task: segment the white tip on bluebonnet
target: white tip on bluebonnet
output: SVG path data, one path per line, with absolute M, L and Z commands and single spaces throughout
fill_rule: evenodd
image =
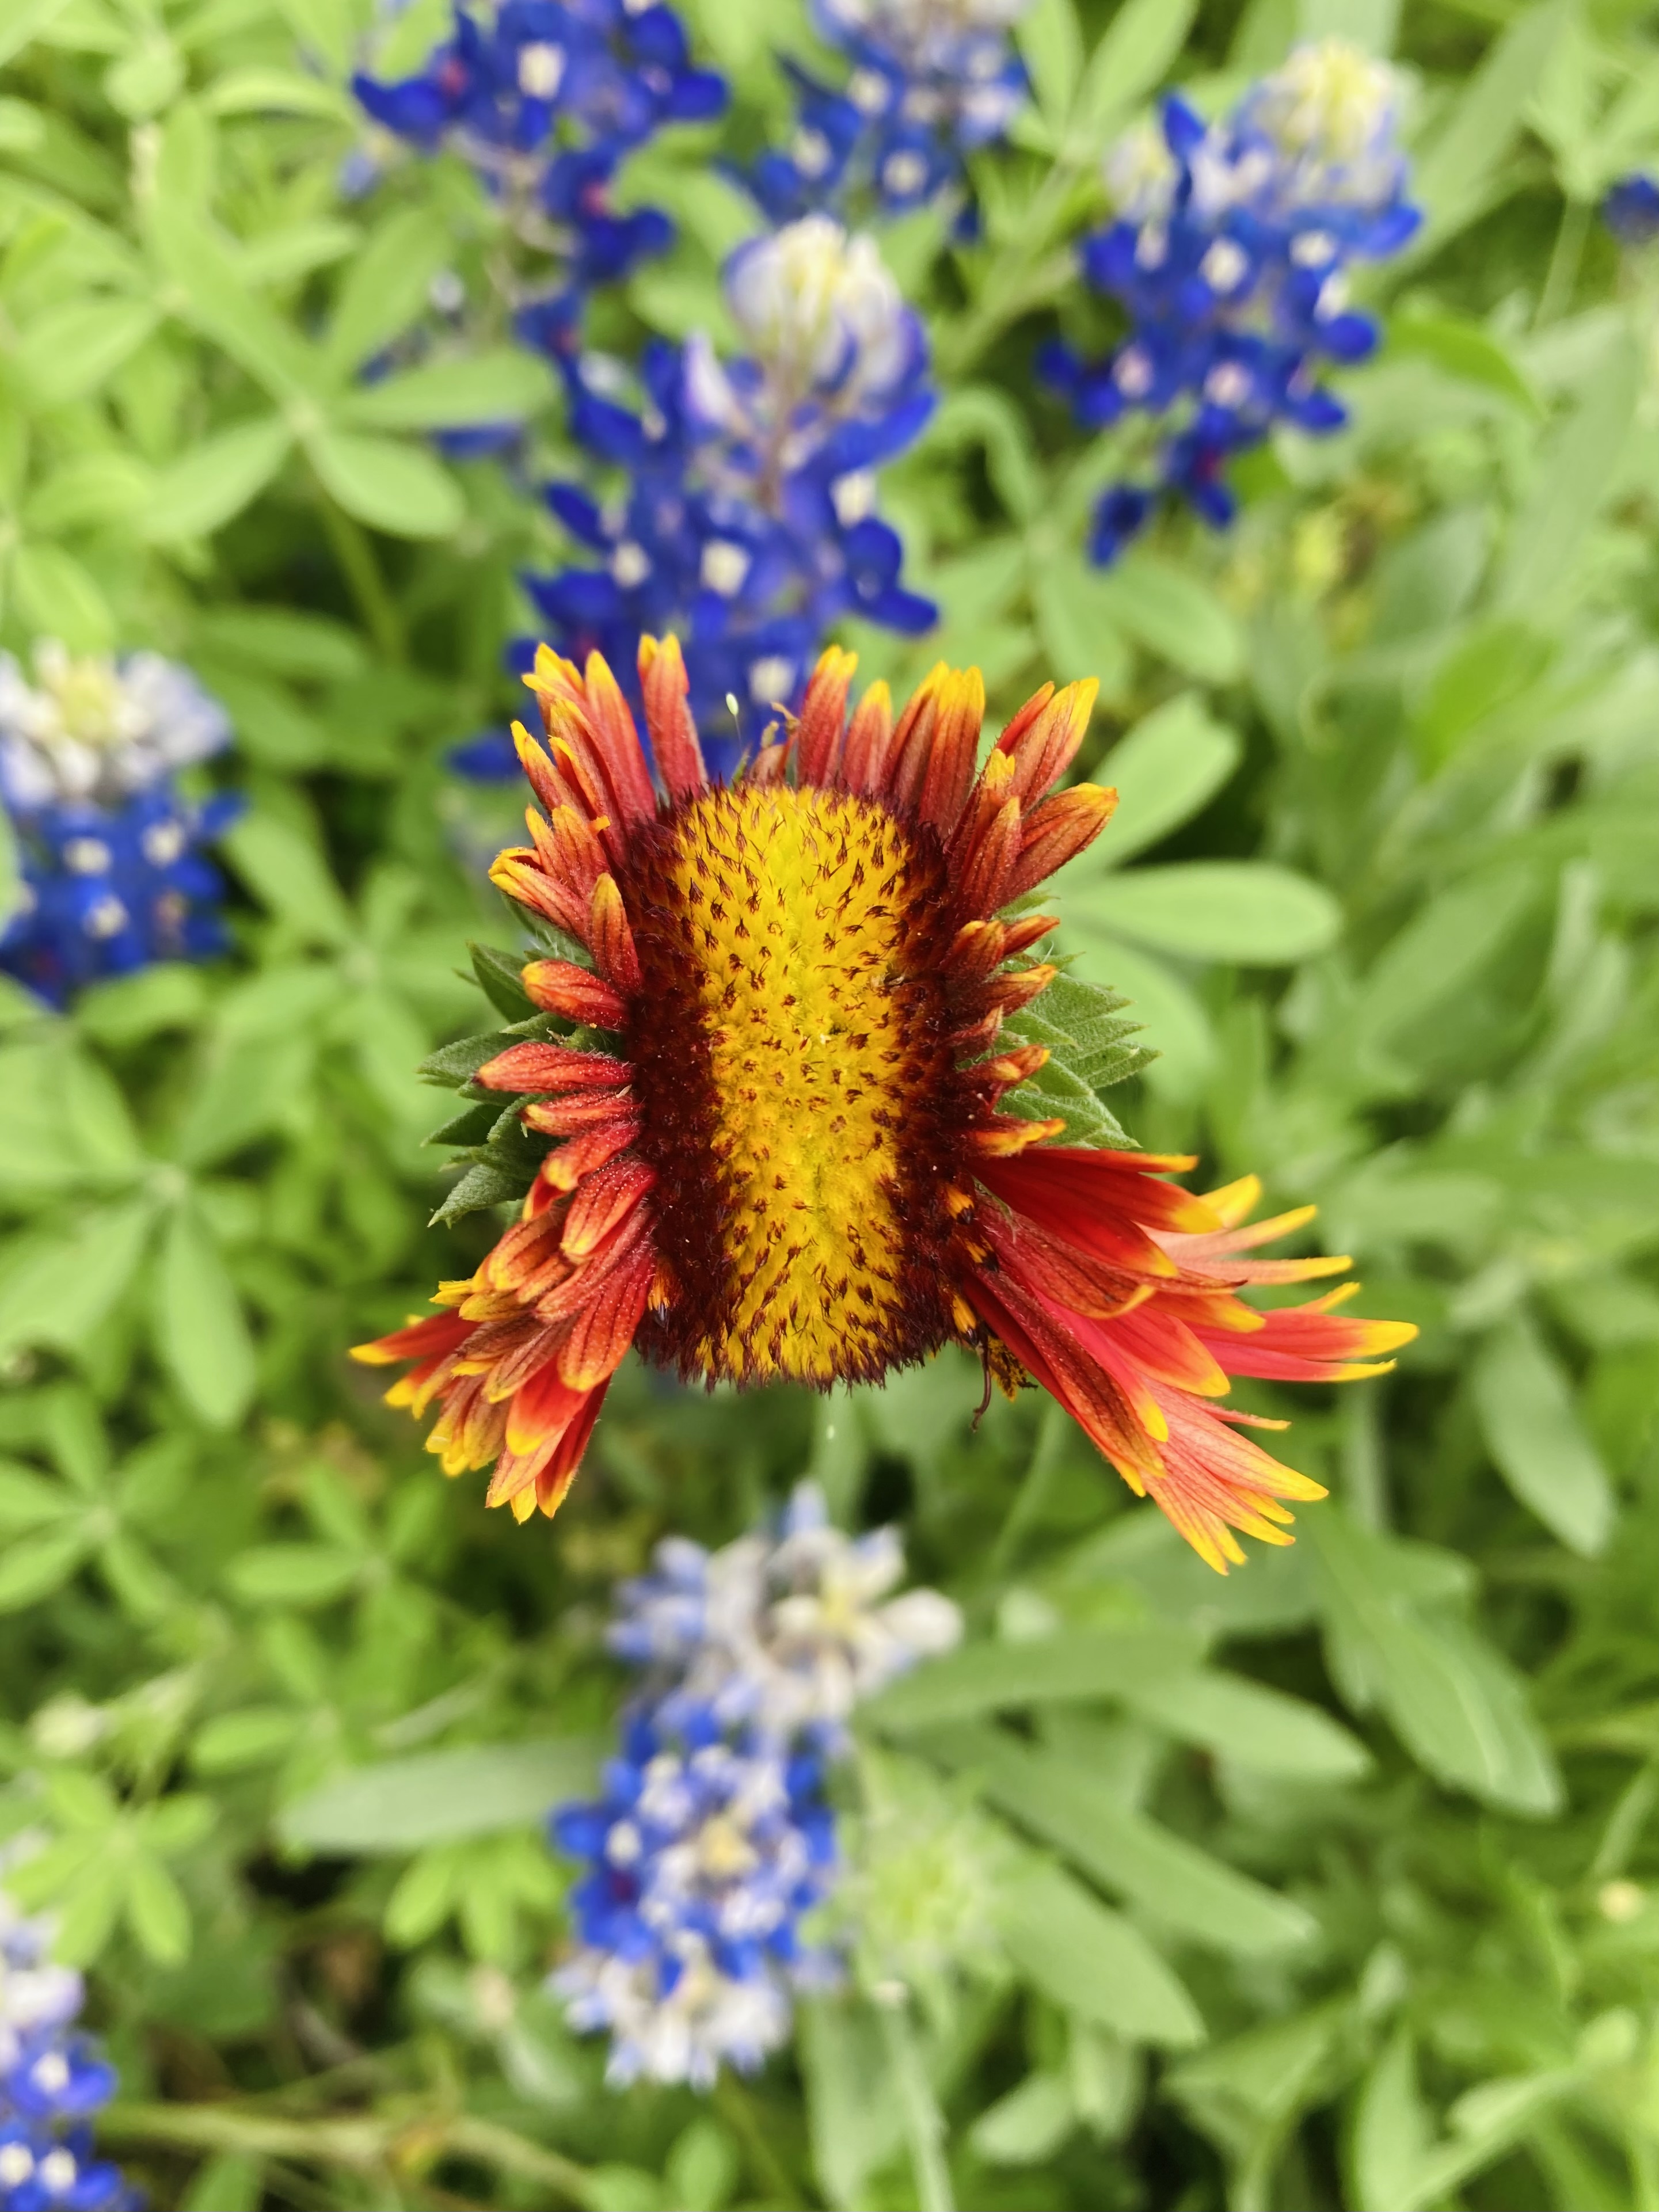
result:
M 830 1523 L 822 1493 L 814 1484 L 798 1486 L 774 1536 L 750 1535 L 713 1553 L 678 1538 L 658 1547 L 653 1573 L 624 1584 L 609 1641 L 618 1656 L 672 1680 L 665 1698 L 708 1705 L 726 1726 L 744 1722 L 780 1735 L 810 1728 L 839 1729 L 856 1705 L 921 1660 L 952 1648 L 963 1632 L 958 1608 L 939 1592 L 921 1588 L 892 1595 L 905 1572 L 902 1540 L 892 1528 L 851 1537 Z
M 175 769 L 222 750 L 232 734 L 225 712 L 186 669 L 149 652 L 120 657 L 72 654 L 57 641 L 43 640 L 34 647 L 33 683 L 10 653 L 0 653 L 0 799 L 24 814 L 65 800 L 109 802 L 150 787 Z
M 80 1973 L 52 1961 L 49 1954 L 53 1929 L 49 1918 L 24 1916 L 4 1889 L 0 1887 L 0 2075 L 15 2066 L 25 2041 L 42 2032 L 64 2028 L 78 2016 L 83 1999 L 83 1984 Z
M 919 326 L 871 237 L 851 234 L 828 215 L 815 213 L 740 246 L 726 265 L 725 287 L 728 307 L 757 357 L 777 375 L 799 385 L 798 399 L 817 386 L 852 385 L 863 395 L 878 395 L 894 388 L 915 366 Z

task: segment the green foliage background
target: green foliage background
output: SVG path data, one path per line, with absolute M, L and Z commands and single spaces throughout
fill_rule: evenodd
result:
M 335 177 L 357 130 L 343 78 L 365 26 L 347 0 L 11 0 L 0 21 L 0 532 L 4 641 L 156 647 L 192 665 L 231 710 L 251 811 L 230 837 L 237 957 L 96 989 L 60 1018 L 11 989 L 0 1002 L 0 1826 L 48 1835 L 11 1886 L 58 1911 L 125 2076 L 106 2134 L 165 2207 L 926 2207 L 1659 2210 L 1659 436 L 1654 271 L 1619 254 L 1594 214 L 1607 182 L 1659 152 L 1659 47 L 1631 0 L 1042 0 L 1020 32 L 1037 96 L 1010 148 L 977 161 L 984 242 L 957 250 L 930 216 L 889 228 L 883 248 L 932 329 L 945 401 L 884 493 L 945 624 L 916 647 L 859 635 L 865 677 L 973 658 L 1005 710 L 1045 674 L 1103 680 L 1084 767 L 1123 791 L 1117 823 L 1060 885 L 1079 976 L 1125 991 L 1160 1057 L 1112 1101 L 1142 1143 L 1200 1148 L 1217 1182 L 1254 1168 L 1364 1268 L 1366 1309 L 1422 1325 L 1389 1382 L 1297 1403 L 1288 1455 L 1333 1486 L 1288 1551 L 1217 1580 L 1035 1395 L 969 1428 L 977 1379 L 947 1361 L 851 1398 L 687 1396 L 626 1370 L 563 1517 L 523 1530 L 440 1474 L 343 1347 L 417 1309 L 492 1233 L 488 1216 L 428 1231 L 446 1183 L 422 1141 L 444 1105 L 412 1073 L 434 1046 L 483 1025 L 463 946 L 509 928 L 472 863 L 511 818 L 445 775 L 441 749 L 510 705 L 498 649 L 526 620 L 514 572 L 557 555 L 553 526 L 496 466 L 445 467 L 426 429 L 535 410 L 542 461 L 562 463 L 551 380 L 495 332 L 363 387 L 360 364 L 420 324 L 434 271 L 483 265 L 492 217 L 459 167 L 407 163 L 367 204 L 342 205 Z M 539 1814 L 589 1778 L 620 1692 L 598 1642 L 609 1584 L 671 1529 L 725 1541 L 809 1468 L 849 1521 L 903 1517 L 915 1570 L 963 1601 L 970 1642 L 871 1708 L 848 1793 L 860 1971 L 754 2084 L 614 2094 L 537 1987 L 563 1923 Z M 1353 428 L 1254 458 L 1229 538 L 1174 520 L 1106 576 L 1078 550 L 1113 444 L 1083 443 L 1031 384 L 1038 336 L 1100 336 L 1071 261 L 1107 142 L 1166 80 L 1218 100 L 1302 36 L 1336 29 L 1394 52 L 1412 74 L 1422 239 L 1374 280 L 1389 343 L 1345 383 Z M 681 244 L 598 312 L 601 339 L 719 326 L 718 261 L 754 222 L 708 161 L 785 127 L 775 47 L 807 47 L 803 18 L 772 0 L 698 0 L 686 13 L 737 93 L 721 130 L 675 133 L 635 161 L 628 189 L 675 210 Z M 442 23 L 418 0 L 386 60 L 416 62 Z

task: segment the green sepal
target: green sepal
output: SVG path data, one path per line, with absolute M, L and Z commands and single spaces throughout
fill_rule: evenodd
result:
M 533 1016 L 537 1011 L 520 980 L 525 963 L 524 956 L 471 940 L 469 945 L 473 971 L 478 984 L 498 1012 L 508 1022 L 518 1023 Z
M 442 1146 L 469 1149 L 487 1144 L 501 1115 L 495 1099 L 491 1098 L 468 1104 L 441 1125 L 422 1141 L 428 1146 Z
M 534 1177 L 513 1174 L 489 1159 L 477 1161 L 461 1176 L 430 1218 L 428 1226 L 448 1224 L 468 1214 L 521 1200 Z
M 1031 1004 L 1006 1020 L 1002 1036 L 1048 1046 L 1051 1056 L 1043 1068 L 1004 1098 L 1004 1110 L 1024 1119 L 1065 1118 L 1066 1142 L 1116 1149 L 1138 1149 L 1099 1094 L 1140 1071 L 1156 1054 L 1130 1041 L 1141 1025 L 1121 1017 L 1129 1002 L 1119 994 L 1062 974 Z
M 480 1067 L 505 1048 L 501 1030 L 471 1035 L 440 1048 L 420 1062 L 417 1072 L 422 1079 L 439 1086 L 457 1090 L 465 1089 Z

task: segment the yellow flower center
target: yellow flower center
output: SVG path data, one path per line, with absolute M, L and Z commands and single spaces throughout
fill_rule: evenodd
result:
M 942 1034 L 927 920 L 941 901 L 939 861 L 876 802 L 817 789 L 769 786 L 709 792 L 673 820 L 643 899 L 630 898 L 646 980 L 630 1042 L 647 1115 L 643 1146 L 661 1176 L 660 1246 L 688 1294 L 680 1364 L 708 1376 L 786 1376 L 822 1384 L 850 1371 L 880 1373 L 911 1322 L 904 1312 L 912 1182 L 951 1059 Z

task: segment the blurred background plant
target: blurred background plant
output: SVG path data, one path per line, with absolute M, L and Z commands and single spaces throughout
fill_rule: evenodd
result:
M 0 2090 L 0 2203 L 624 2207 L 1659 2207 L 1659 55 L 1640 11 L 1584 0 L 20 0 L 0 26 L 0 772 L 9 830 L 0 951 L 0 2053 L 50 1973 L 121 2087 L 47 2169 L 46 2113 Z M 707 646 L 698 711 L 723 743 L 751 743 L 827 630 L 906 687 L 936 658 L 984 668 L 994 718 L 1048 675 L 1101 684 L 1079 771 L 1116 784 L 1119 816 L 1058 885 L 1085 978 L 1117 986 L 1158 1053 L 1112 1104 L 1142 1141 L 1319 1202 L 1328 1240 L 1421 1334 L 1388 1382 L 1303 1404 L 1285 1448 L 1334 1489 L 1293 1548 L 1218 1580 L 1055 1412 L 997 1403 L 945 1360 L 883 1391 L 696 1397 L 624 1370 L 576 1495 L 539 1536 L 450 1490 L 343 1349 L 467 1269 L 491 1233 L 478 1219 L 431 1231 L 433 1048 L 486 1024 L 463 948 L 508 928 L 478 858 L 517 800 L 457 774 L 450 755 L 520 696 L 511 641 L 668 611 Z M 805 1474 L 831 1524 L 902 1528 L 911 1572 L 956 1608 L 958 1646 L 845 1705 L 844 1744 L 697 1808 L 732 1869 L 788 1865 L 775 1929 L 842 1961 L 705 2093 L 647 2062 L 606 2087 L 607 2041 L 568 2020 L 578 1883 L 615 1826 L 545 1838 L 554 1805 L 634 1804 L 601 1774 L 641 1652 L 607 1626 L 665 1539 L 707 1547 L 710 1571 Z M 1037 363 L 1123 358 L 1124 297 L 1088 282 L 1123 188 L 1115 150 L 1177 92 L 1205 134 L 1291 126 L 1264 89 L 1300 46 L 1351 42 L 1346 82 L 1389 78 L 1385 205 L 1421 211 L 1353 246 L 1353 306 L 1381 342 L 1321 373 L 1345 420 L 1273 420 L 1231 442 L 1211 520 L 1159 510 L 1105 568 L 1090 558 L 1102 494 L 1139 465 L 1139 418 L 1080 426 Z M 808 406 L 804 446 L 757 471 L 755 428 Z M 90 2045 L 40 2094 L 109 2087 Z M 779 302 L 831 302 L 791 353 Z M 687 491 L 685 519 L 635 521 L 635 501 Z

